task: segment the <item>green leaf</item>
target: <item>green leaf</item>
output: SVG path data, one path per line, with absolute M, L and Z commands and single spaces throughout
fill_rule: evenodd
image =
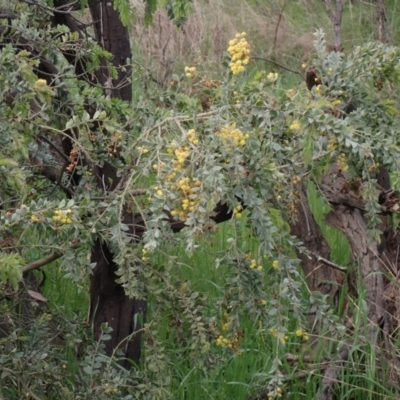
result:
M 0 252 L 0 283 L 3 284 L 10 283 L 12 287 L 16 290 L 20 281 L 22 280 L 22 268 L 25 263 L 23 258 L 19 254 L 15 253 L 6 253 Z
M 145 12 L 144 21 L 146 25 L 150 25 L 152 23 L 153 19 L 153 15 L 154 13 L 157 9 L 157 0 L 145 0 Z

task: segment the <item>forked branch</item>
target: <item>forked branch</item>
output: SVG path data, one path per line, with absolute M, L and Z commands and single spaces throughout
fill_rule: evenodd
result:
M 341 25 L 343 9 L 343 0 L 336 0 L 336 9 L 334 13 L 332 5 L 331 0 L 323 0 L 329 17 L 333 25 L 334 29 L 334 45 L 335 51 L 339 51 L 339 52 L 343 50 L 342 43 L 342 38 Z

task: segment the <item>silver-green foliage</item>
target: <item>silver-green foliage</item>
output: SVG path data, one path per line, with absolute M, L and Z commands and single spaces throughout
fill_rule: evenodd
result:
M 256 70 L 252 76 L 234 76 L 227 70 L 218 82 L 207 81 L 207 71 L 199 71 L 192 81 L 182 74 L 175 75 L 172 88 L 163 95 L 164 107 L 157 106 L 159 99 L 147 98 L 135 105 L 105 96 L 101 89 L 77 77 L 73 69 L 59 53 L 68 45 L 81 50 L 93 72 L 108 55 L 90 39 L 83 43 L 64 27 L 39 29 L 40 19 L 22 4 L 24 11 L 13 27 L 40 45 L 57 68 L 58 74 L 49 82 L 37 78 L 38 57 L 28 51 L 9 45 L 0 49 L 0 157 L 2 200 L 0 235 L 3 239 L 11 235 L 20 255 L 1 253 L 0 280 L 10 280 L 14 286 L 21 277 L 22 260 L 31 257 L 29 250 L 34 246 L 36 254 L 46 255 L 51 251 L 65 253 L 63 267 L 71 280 L 85 279 L 90 273 L 89 256 L 91 247 L 97 239 L 108 242 L 117 262 L 119 281 L 129 296 L 140 298 L 152 293 L 153 299 L 161 308 L 165 303 L 177 305 L 188 340 L 189 353 L 194 362 L 216 362 L 210 355 L 219 336 L 224 336 L 226 356 L 233 350 L 240 354 L 240 332 L 244 317 L 260 323 L 262 334 L 272 336 L 276 343 L 273 366 L 270 371 L 271 389 L 281 386 L 281 358 L 289 333 L 287 313 L 292 311 L 298 328 L 308 328 L 304 314 L 311 308 L 326 326 L 340 339 L 340 325 L 326 305 L 326 299 L 313 295 L 307 298 L 300 292 L 304 285 L 295 251 L 305 251 L 299 241 L 289 235 L 288 224 L 294 217 L 298 180 L 317 179 L 340 157 L 351 175 L 363 179 L 372 236 L 376 238 L 378 203 L 373 166 L 383 164 L 396 177 L 400 176 L 399 126 L 394 91 L 399 80 L 399 48 L 373 43 L 356 48 L 347 55 L 327 52 L 323 32 L 316 32 L 316 54 L 311 62 L 324 81 L 310 92 L 303 83 L 287 91 L 278 78 Z M 184 242 L 188 253 L 193 253 L 203 237 L 212 242 L 216 210 L 224 204 L 232 215 L 232 231 L 224 251 L 215 262 L 227 268 L 219 315 L 208 318 L 203 315 L 203 299 L 179 283 L 179 259 L 167 267 L 157 265 L 154 259 L 178 242 Z M 65 137 L 71 129 L 75 131 L 74 150 L 85 158 L 87 165 L 75 166 L 82 179 L 75 188 L 66 177 L 59 183 L 74 191 L 74 201 L 61 200 L 62 191 L 53 186 L 56 195 L 40 198 L 44 183 L 38 176 L 43 165 L 43 153 L 36 151 L 40 137 Z M 147 344 L 147 370 L 140 377 L 143 391 L 150 399 L 154 390 L 162 397 L 168 389 L 163 356 Z M 89 166 L 102 166 L 106 163 L 115 166 L 122 179 L 115 192 L 99 187 Z M 133 241 L 123 216 L 127 208 L 144 223 L 143 245 Z M 84 373 L 93 376 L 104 367 L 97 348 L 85 361 Z M 255 250 L 242 246 L 242 218 L 246 220 L 247 231 L 257 243 Z M 187 2 L 168 2 L 168 6 L 179 19 L 186 13 Z M 358 109 L 343 119 L 344 107 L 351 100 Z M 183 224 L 181 234 L 174 235 L 170 223 Z M 210 110 L 201 110 L 201 100 L 208 100 Z M 382 81 L 388 90 L 378 91 L 375 84 Z M 149 336 L 156 331 L 150 322 L 146 330 Z M 116 6 L 125 13 L 125 5 L 119 1 Z M 224 311 L 226 330 L 220 327 Z M 273 287 L 267 296 L 265 284 Z M 155 3 L 148 2 L 151 13 Z M 195 130 L 196 139 L 188 134 Z

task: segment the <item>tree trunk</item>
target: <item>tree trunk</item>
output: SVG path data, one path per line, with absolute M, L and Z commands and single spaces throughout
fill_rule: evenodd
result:
M 329 261 L 330 257 L 330 249 L 309 207 L 307 195 L 305 187 L 301 183 L 297 185 L 299 196 L 296 206 L 296 218 L 291 224 L 291 234 L 300 239 L 310 253 L 309 255 L 298 252 L 298 256 L 302 263 L 302 268 L 306 277 L 307 285 L 311 291 L 317 291 L 334 298 L 337 294 L 338 288 L 344 281 L 342 273 L 318 260 L 319 256 Z
M 102 333 L 102 326 L 105 322 L 112 329 L 111 340 L 106 342 L 106 352 L 110 355 L 118 348 L 123 351 L 124 357 L 123 366 L 129 368 L 133 365 L 129 360 L 139 364 L 141 352 L 141 337 L 143 325 L 146 315 L 146 299 L 131 299 L 126 296 L 124 289 L 121 285 L 116 283 L 117 275 L 116 276 L 117 266 L 113 260 L 114 256 L 109 249 L 107 244 L 97 241 L 92 252 L 92 262 L 96 263 L 91 280 L 91 288 L 90 292 L 91 304 L 90 318 L 94 329 L 95 340 L 99 339 Z M 111 97 L 117 97 L 127 102 L 132 101 L 131 74 L 132 70 L 131 65 L 126 65 L 132 57 L 128 29 L 122 24 L 118 11 L 114 10 L 113 2 L 106 0 L 94 3 L 90 8 L 94 25 L 97 41 L 106 50 L 113 55 L 112 63 L 118 70 L 118 78 L 111 81 L 107 68 L 101 68 L 97 74 L 97 79 L 103 86 L 107 95 Z M 107 164 L 102 168 L 96 168 L 96 175 L 99 187 L 103 187 L 104 182 L 112 182 L 108 190 L 113 190 L 120 180 L 117 176 L 115 168 Z M 124 212 L 123 220 L 131 218 L 128 213 Z
M 380 245 L 368 239 L 368 229 L 365 214 L 366 204 L 362 196 L 363 190 L 361 181 L 353 180 L 334 166 L 325 176 L 319 188 L 327 201 L 331 204 L 332 210 L 326 217 L 327 223 L 343 232 L 349 242 L 357 270 L 357 277 L 353 283 L 358 293 L 364 293 L 367 310 L 365 330 L 361 334 L 365 335 L 370 345 L 378 349 L 383 344 L 380 351 L 386 351 L 386 358 L 382 357 L 381 362 L 387 362 L 394 349 L 389 336 L 389 325 L 390 319 L 387 297 L 384 293 L 388 283 L 385 274 L 392 268 L 394 279 L 397 274 L 399 239 L 398 232 L 393 231 L 390 215 L 397 209 L 399 200 L 394 192 L 389 190 L 390 182 L 387 171 L 382 168 L 377 175 L 377 189 L 379 196 L 379 201 L 382 211 L 380 228 L 382 232 Z M 334 386 L 336 382 L 335 370 L 348 356 L 352 343 L 344 345 L 336 360 L 326 369 L 320 390 L 317 396 L 317 400 L 330 400 L 334 398 L 333 394 Z M 395 308 L 400 304 L 394 300 L 390 312 L 398 314 L 400 310 Z M 394 356 L 392 365 L 398 365 L 398 358 Z M 384 338 L 384 342 L 379 342 L 378 338 Z M 398 285 L 395 292 L 398 293 Z
M 147 304 L 145 299 L 130 299 L 126 296 L 123 286 L 115 282 L 117 278 L 115 273 L 117 269 L 116 265 L 113 261 L 113 254 L 108 250 L 107 245 L 97 241 L 93 249 L 92 256 L 92 262 L 96 263 L 91 280 L 91 319 L 93 326 L 96 340 L 100 338 L 102 331 L 102 325 L 105 323 L 114 330 L 111 333 L 111 339 L 105 343 L 106 347 L 106 353 L 110 355 L 118 348 L 123 352 L 125 358 L 121 363 L 124 367 L 129 369 L 132 365 L 131 361 L 137 364 L 140 360 L 141 348 L 141 331 L 146 313 L 146 306 Z
M 124 288 L 116 282 L 117 265 L 113 261 L 114 256 L 105 242 L 96 241 L 92 251 L 92 262 L 96 264 L 92 274 L 90 296 L 91 300 L 90 319 L 94 329 L 94 336 L 97 341 L 101 337 L 103 324 L 107 325 L 112 328 L 111 339 L 106 342 L 106 351 L 109 356 L 118 348 L 123 349 L 124 359 L 121 363 L 129 369 L 132 365 L 131 360 L 137 364 L 140 360 L 141 342 L 140 338 L 146 313 L 146 301 L 142 299 L 130 299 L 125 295 Z M 106 0 L 99 1 L 88 1 L 98 43 L 113 56 L 112 62 L 118 71 L 118 79 L 111 80 L 105 61 L 93 77 L 88 75 L 83 61 L 73 53 L 64 55 L 75 68 L 77 75 L 103 86 L 106 95 L 110 97 L 117 97 L 129 103 L 132 99 L 131 74 L 132 70 L 130 60 L 132 56 L 128 29 L 122 24 L 119 13 L 114 8 L 114 2 Z M 106 162 L 103 167 L 95 166 L 94 171 L 98 186 L 106 191 L 113 191 L 120 180 L 114 167 Z M 74 32 L 81 32 L 74 19 L 66 12 L 54 12 L 54 24 L 66 25 Z M 64 10 L 68 5 L 68 0 L 55 0 L 55 7 Z M 69 154 L 68 147 L 72 148 L 72 144 L 64 140 L 63 145 L 67 155 Z M 133 217 L 125 212 L 122 218 L 126 220 Z

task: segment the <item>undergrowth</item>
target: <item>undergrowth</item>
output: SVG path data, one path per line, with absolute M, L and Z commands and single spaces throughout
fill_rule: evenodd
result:
M 134 58 L 138 76 L 146 75 L 145 86 L 139 77 L 134 83 L 134 96 L 138 98 L 146 95 L 146 90 L 157 91 L 161 87 L 168 88 L 174 73 L 182 73 L 185 65 L 200 65 L 209 72 L 210 78 L 219 74 L 227 42 L 237 32 L 246 31 L 252 45 L 252 54 L 275 61 L 296 70 L 301 70 L 301 64 L 309 59 L 312 49 L 312 34 L 315 28 L 329 27 L 330 23 L 322 2 L 318 0 L 235 1 L 225 0 L 194 0 L 192 14 L 182 29 L 176 29 L 162 10 L 157 12 L 152 26 L 144 27 L 142 1 L 131 0 L 137 10 L 135 23 L 132 31 Z M 15 348 L 15 365 L 22 369 L 30 366 L 18 363 L 23 354 L 30 353 L 33 361 L 45 363 L 46 357 L 38 360 L 38 354 L 46 349 L 51 360 L 44 368 L 53 373 L 39 377 L 45 381 L 53 376 L 68 382 L 65 387 L 81 386 L 78 398 L 123 398 L 112 388 L 136 386 L 135 376 L 127 377 L 118 367 L 101 356 L 102 343 L 87 345 L 91 342 L 88 321 L 89 300 L 87 294 L 90 282 L 86 279 L 78 285 L 69 281 L 56 262 L 45 268 L 43 291 L 51 309 L 36 320 L 31 327 L 16 333 L 14 348 L 7 348 L 11 355 Z M 170 372 L 170 379 L 161 398 L 189 400 L 207 400 L 243 399 L 262 390 L 263 378 L 271 368 L 276 344 L 262 326 L 246 321 L 243 326 L 240 350 L 236 352 L 218 346 L 215 339 L 212 358 L 194 362 L 190 354 L 190 347 L 181 346 L 174 331 L 180 321 L 173 321 L 170 315 L 156 305 L 162 294 L 149 294 L 149 322 L 157 318 L 157 326 L 149 326 L 156 351 L 162 351 L 165 364 Z M 219 331 L 221 323 L 220 306 L 227 265 L 216 265 L 216 260 L 229 244 L 229 237 L 235 232 L 229 222 L 221 225 L 212 242 L 204 240 L 190 258 L 183 245 L 164 249 L 165 255 L 154 261 L 161 267 L 171 263 L 171 281 L 183 285 L 191 283 L 191 290 L 197 294 L 204 313 L 211 322 L 210 330 Z M 287 360 L 283 367 L 284 397 L 297 400 L 314 398 L 324 370 L 324 361 L 336 350 L 330 343 L 327 347 L 323 337 L 311 337 L 309 343 L 301 343 L 292 331 L 285 349 L 286 353 L 301 354 L 298 360 L 282 357 Z M 348 362 L 348 366 L 338 378 L 343 382 L 337 394 L 337 399 L 398 399 L 397 394 L 380 383 L 380 377 L 388 371 L 376 371 L 374 352 L 360 339 Z M 364 1 L 348 1 L 346 5 L 343 20 L 344 48 L 375 39 L 375 8 Z M 350 261 L 350 250 L 346 241 L 340 233 L 324 224 L 323 219 L 329 208 L 311 185 L 308 190 L 311 208 L 331 248 L 333 262 L 346 267 Z M 394 45 L 400 38 L 400 0 L 387 1 L 388 15 L 388 26 Z M 56 321 L 65 336 L 67 344 L 53 346 L 49 338 L 54 334 L 49 328 L 50 314 L 66 316 Z M 244 217 L 241 234 L 243 250 L 251 253 L 256 251 L 257 243 L 246 230 Z M 53 381 L 43 393 L 51 398 L 73 398 L 72 391 L 57 392 L 58 386 Z M 105 374 L 96 392 L 91 386 L 93 374 L 105 367 L 109 368 L 110 375 Z M 266 61 L 253 59 L 252 63 L 265 63 L 265 69 L 275 71 L 280 68 Z M 16 398 L 16 394 L 6 388 L 0 389 L 2 398 Z M 298 79 L 287 73 L 288 87 Z M 288 312 L 289 326 L 296 327 L 296 322 Z M 265 276 L 265 291 L 269 293 L 268 272 Z M 225 352 L 231 353 L 226 362 L 219 356 Z M 0 362 L 3 380 L 9 367 L 2 367 Z M 30 396 L 29 388 L 25 388 L 26 398 Z M 354 308 L 362 307 L 362 298 Z M 107 327 L 102 340 L 107 340 Z M 34 342 L 42 334 L 44 339 Z

